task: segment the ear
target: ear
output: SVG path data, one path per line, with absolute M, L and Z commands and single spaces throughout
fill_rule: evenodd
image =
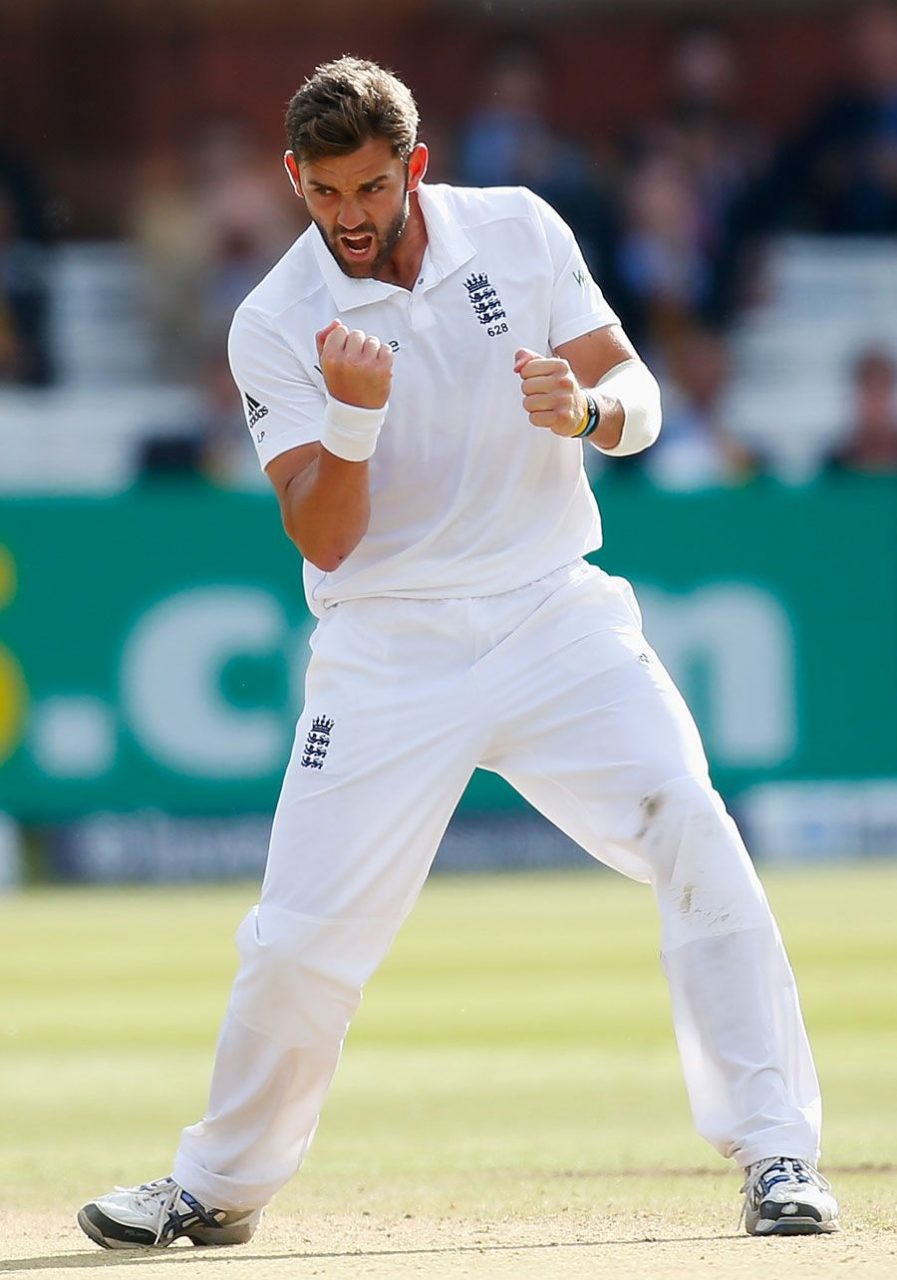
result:
M 289 149 L 284 153 L 283 162 L 290 181 L 295 193 L 300 199 L 304 199 L 299 168 L 294 153 Z
M 408 161 L 408 191 L 416 190 L 425 175 L 428 166 L 429 154 L 427 146 L 422 143 L 418 143 L 413 150 Z

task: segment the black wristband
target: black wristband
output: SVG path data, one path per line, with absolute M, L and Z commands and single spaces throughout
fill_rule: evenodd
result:
M 600 411 L 597 403 L 594 397 L 588 392 L 584 392 L 587 408 L 587 419 L 584 428 L 578 432 L 571 438 L 582 439 L 591 435 L 597 428 L 600 422 Z

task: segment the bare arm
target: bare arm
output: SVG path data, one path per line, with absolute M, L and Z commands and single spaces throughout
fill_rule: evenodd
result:
M 370 515 L 368 460 L 350 461 L 327 448 L 326 441 L 299 446 L 273 459 L 265 470 L 278 496 L 285 531 L 305 558 L 327 573 L 336 569 L 356 547 L 367 531 Z M 336 320 L 317 336 L 317 347 L 327 388 L 334 400 L 363 409 L 382 409 L 387 403 L 391 383 L 392 351 L 359 331 L 350 332 Z
M 367 462 L 349 462 L 332 454 L 317 441 L 291 450 L 274 459 L 265 470 L 278 495 L 284 528 L 304 558 L 326 572 L 334 571 L 356 547 L 367 530 L 370 510 Z

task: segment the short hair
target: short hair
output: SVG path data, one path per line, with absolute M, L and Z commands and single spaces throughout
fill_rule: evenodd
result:
M 417 141 L 419 113 L 411 91 L 395 74 L 373 62 L 345 55 L 337 60 L 319 66 L 290 99 L 285 121 L 288 144 L 298 160 L 305 161 L 351 153 L 371 138 L 382 138 L 389 142 L 397 155 L 406 163 Z

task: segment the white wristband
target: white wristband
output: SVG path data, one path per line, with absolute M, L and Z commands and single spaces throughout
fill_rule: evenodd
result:
M 601 452 L 611 456 L 625 456 L 640 452 L 654 443 L 660 432 L 662 417 L 660 390 L 655 378 L 641 360 L 629 359 L 612 368 L 597 384 L 595 390 L 602 394 L 619 401 L 624 411 L 624 423 L 620 441 L 611 448 L 599 448 Z
M 353 405 L 328 397 L 320 443 L 331 453 L 345 460 L 357 462 L 369 459 L 374 453 L 381 428 L 387 414 L 388 404 L 377 410 Z

